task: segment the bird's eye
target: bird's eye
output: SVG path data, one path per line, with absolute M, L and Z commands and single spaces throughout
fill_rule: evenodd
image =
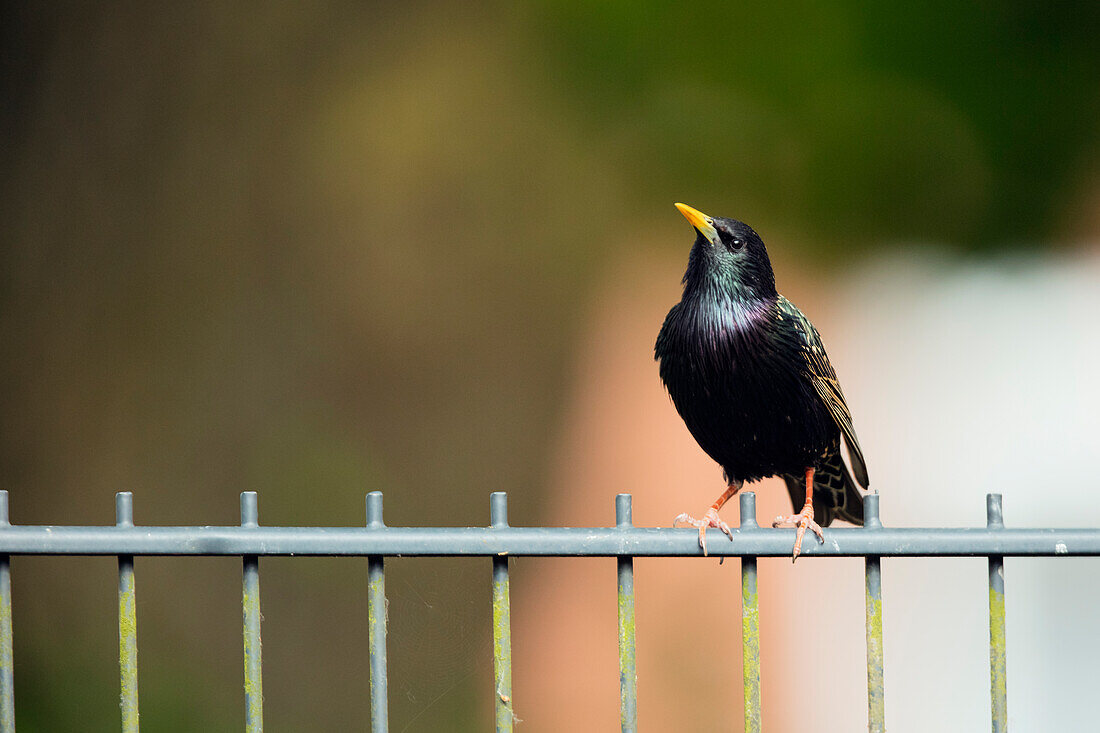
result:
M 743 240 L 723 231 L 719 231 L 719 235 L 722 242 L 726 245 L 729 250 L 733 250 L 740 249 L 744 244 Z

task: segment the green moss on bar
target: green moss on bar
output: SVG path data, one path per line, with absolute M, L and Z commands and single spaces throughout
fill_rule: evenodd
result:
M 493 562 L 492 601 L 495 692 L 494 698 L 496 729 L 498 733 L 512 732 L 514 717 L 512 695 L 512 668 L 510 634 L 510 592 L 508 574 L 508 557 L 494 557 Z
M 757 581 L 757 558 L 744 557 L 742 561 L 742 623 L 745 733 L 761 733 L 760 695 L 760 657 L 759 612 Z

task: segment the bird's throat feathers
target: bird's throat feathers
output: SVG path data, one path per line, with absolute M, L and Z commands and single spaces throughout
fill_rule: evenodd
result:
M 773 273 L 766 249 L 757 235 L 745 225 L 733 221 L 719 219 L 726 237 L 715 243 L 697 231 L 697 237 L 689 256 L 688 266 L 683 279 L 683 295 L 672 321 L 666 324 L 676 335 L 681 344 L 689 344 L 716 359 L 731 352 L 756 352 L 774 328 L 774 319 L 770 317 L 775 311 L 778 297 Z
M 769 263 L 765 259 L 764 266 L 765 272 L 746 272 L 740 268 L 716 266 L 698 246 L 693 251 L 683 279 L 682 307 L 697 322 L 690 326 L 699 331 L 711 332 L 718 336 L 722 334 L 748 333 L 767 321 L 766 315 L 774 307 L 778 297 Z
M 688 327 L 697 334 L 708 334 L 707 340 L 716 343 L 721 343 L 734 336 L 749 336 L 760 332 L 761 327 L 769 323 L 768 315 L 775 305 L 776 297 L 759 297 L 754 294 L 744 292 L 732 293 L 712 282 L 710 286 L 692 287 L 685 285 L 682 306 L 693 322 Z

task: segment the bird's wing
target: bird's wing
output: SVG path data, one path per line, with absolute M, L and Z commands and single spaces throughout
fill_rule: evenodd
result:
M 792 303 L 783 296 L 779 296 L 778 305 L 783 318 L 789 318 L 804 338 L 802 351 L 814 388 L 840 428 L 848 447 L 849 455 L 855 479 L 864 489 L 870 485 L 865 461 L 852 424 L 852 418 L 835 372 L 829 360 L 818 331 L 807 317 Z

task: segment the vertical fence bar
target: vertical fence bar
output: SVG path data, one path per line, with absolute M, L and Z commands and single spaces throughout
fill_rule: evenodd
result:
M 632 556 L 619 556 L 617 560 L 618 592 L 618 623 L 621 712 L 621 733 L 637 733 L 637 692 L 635 614 L 634 571 L 634 560 Z M 632 528 L 632 498 L 630 494 L 618 494 L 615 501 L 616 517 L 616 527 L 623 529 Z
M 243 561 L 242 611 L 243 617 L 244 683 L 247 733 L 262 733 L 263 725 L 261 613 L 258 557 L 254 555 L 244 555 Z M 240 499 L 241 527 L 252 528 L 258 527 L 258 504 L 256 491 L 242 492 Z
M 134 575 L 134 559 L 132 555 L 119 555 L 118 563 L 120 684 L 121 688 L 120 701 L 122 729 L 123 733 L 139 733 L 137 648 L 136 609 L 136 593 Z M 132 492 L 117 492 L 116 497 L 116 527 L 133 527 Z
M 760 652 L 759 621 L 759 604 L 757 584 L 757 557 L 745 556 L 741 558 L 743 667 L 745 733 L 760 733 L 761 727 Z M 757 530 L 755 499 L 754 492 L 744 492 L 739 495 L 740 507 L 740 528 L 742 532 Z
M 500 733 L 510 733 L 513 729 L 512 668 L 510 626 L 510 590 L 508 560 L 506 554 L 492 557 L 492 597 L 494 672 L 495 694 L 494 699 L 496 731 Z M 507 494 L 503 492 L 493 492 L 490 497 L 491 527 L 503 528 L 508 526 L 507 505 Z
M 866 556 L 865 561 L 866 628 L 868 706 L 868 733 L 885 733 L 884 689 L 884 666 L 881 581 L 881 561 L 879 556 Z M 879 497 L 876 493 L 863 496 L 864 508 L 864 528 L 873 529 L 882 527 L 879 515 Z
M 382 556 L 373 555 L 368 557 L 368 603 L 371 728 L 372 733 L 386 733 L 388 729 L 388 703 L 386 646 L 387 624 L 387 603 L 385 594 L 384 561 Z M 367 528 L 384 529 L 382 493 L 375 490 L 366 496 L 366 508 Z
M 10 571 L 10 555 L 0 555 L 0 733 L 15 733 L 14 713 L 14 693 L 12 615 Z M 0 528 L 10 526 L 8 510 L 8 492 L 0 489 Z
M 1006 634 L 1003 556 L 989 556 L 988 561 L 990 630 L 990 668 L 992 733 L 1005 733 L 1007 729 L 1006 642 Z M 987 494 L 987 527 L 991 529 L 1003 529 L 1002 494 Z

